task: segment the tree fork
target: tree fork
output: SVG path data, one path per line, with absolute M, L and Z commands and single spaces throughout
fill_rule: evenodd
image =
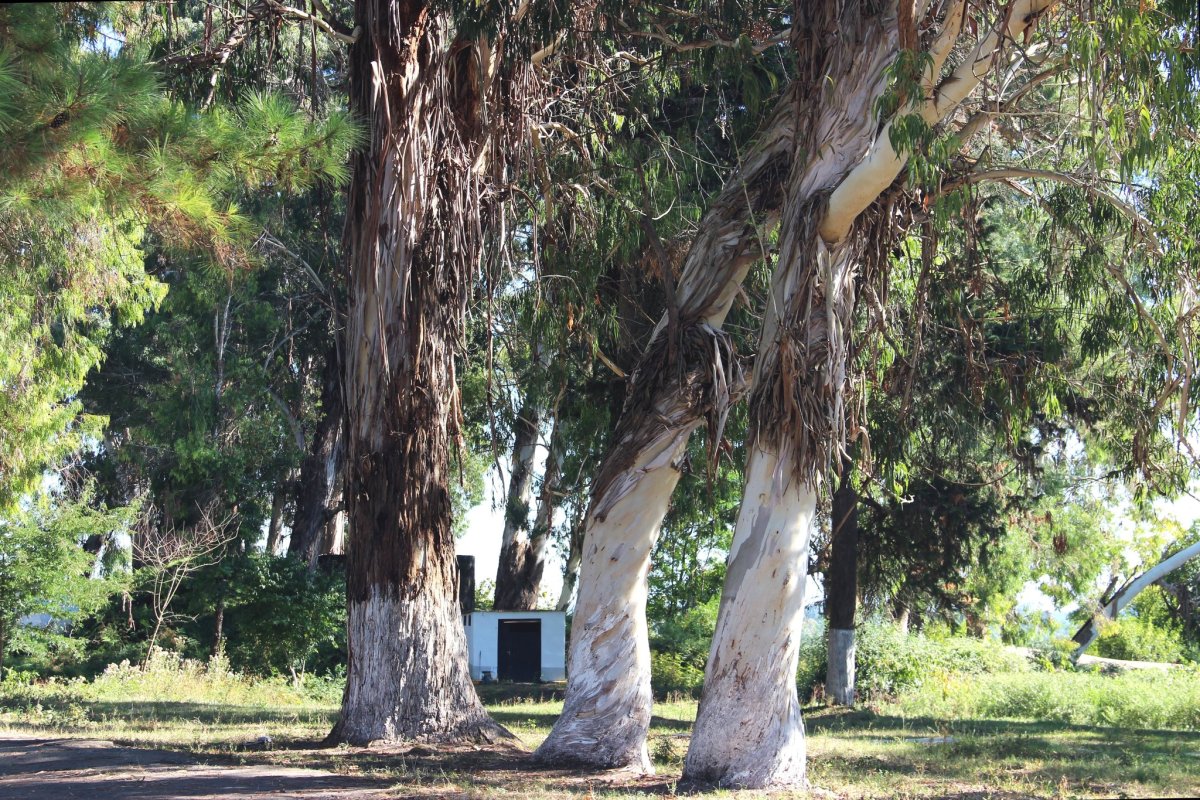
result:
M 711 414 L 724 418 L 719 395 L 737 387 L 712 385 L 713 375 L 732 375 L 734 356 L 720 327 L 751 264 L 763 255 L 761 245 L 766 231 L 777 222 L 783 182 L 790 166 L 796 98 L 786 94 L 740 168 L 710 207 L 686 258 L 676 297 L 680 327 L 678 349 L 669 343 L 667 316 L 660 322 L 635 371 L 629 396 L 609 451 L 596 477 L 585 522 L 577 598 L 569 652 L 568 685 L 563 712 L 536 755 L 541 762 L 652 771 L 646 745 L 651 703 L 649 652 L 645 613 L 649 560 L 671 496 L 681 474 L 678 466 L 690 435 Z M 676 363 L 669 363 L 668 350 L 675 350 Z

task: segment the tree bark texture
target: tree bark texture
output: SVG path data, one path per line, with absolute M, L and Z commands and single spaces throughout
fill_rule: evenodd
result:
M 288 552 L 308 565 L 310 571 L 315 569 L 323 548 L 323 532 L 333 515 L 339 474 L 342 468 L 344 444 L 342 434 L 344 407 L 341 380 L 341 366 L 335 345 L 329 348 L 323 369 L 319 417 L 310 436 L 309 447 L 301 464 L 294 502 L 295 510 Z
M 858 596 L 857 576 L 858 572 L 858 495 L 852 480 L 853 466 L 852 458 L 843 457 L 839 485 L 832 498 L 832 529 L 829 565 L 825 575 L 825 599 L 828 622 L 828 664 L 824 696 L 835 705 L 852 706 L 855 698 L 855 630 Z
M 508 575 L 509 587 L 504 596 L 505 605 L 500 605 L 500 587 L 498 582 L 495 609 L 500 610 L 532 611 L 536 609 L 539 598 L 542 578 L 544 572 L 546 551 L 551 539 L 553 517 L 558 505 L 557 492 L 560 480 L 564 454 L 558 414 L 556 409 L 552 412 L 553 420 L 548 450 L 540 488 L 538 492 L 538 503 L 533 525 L 524 541 L 514 541 L 509 552 L 511 557 Z
M 703 364 L 700 347 L 676 346 L 682 363 L 667 364 L 668 314 L 660 323 L 634 377 L 631 396 L 595 486 L 587 524 L 576 617 L 570 650 L 568 692 L 563 714 L 539 752 L 540 758 L 611 766 L 612 753 L 634 753 L 633 740 L 643 749 L 650 704 L 648 645 L 645 641 L 644 588 L 631 595 L 609 593 L 629 580 L 613 574 L 624 569 L 644 580 L 649 564 L 628 558 L 648 558 L 679 475 L 678 464 L 692 431 L 717 411 L 711 399 L 678 376 Z M 877 129 L 872 103 L 882 86 L 882 69 L 893 50 L 867 45 L 830 60 L 838 35 L 860 47 L 865 39 L 857 22 L 839 31 L 825 19 L 836 4 L 798 9 L 796 29 L 806 33 L 797 46 L 798 75 L 741 166 L 706 213 L 688 255 L 677 290 L 679 338 L 683 343 L 691 332 L 715 338 L 750 264 L 762 254 L 761 241 L 778 220 L 790 174 L 793 195 L 814 197 L 835 187 L 863 154 Z M 596 698 L 607 687 L 593 678 L 600 668 L 622 675 L 620 691 Z M 591 713 L 602 702 L 624 723 L 620 728 L 608 727 L 608 719 Z M 667 496 L 647 498 L 638 484 L 652 481 Z M 853 21 L 860 9 L 856 6 L 844 15 Z M 579 624 L 581 610 L 589 612 L 584 625 Z M 626 512 L 621 506 L 636 503 L 637 507 Z M 617 632 L 637 634 L 631 641 Z M 695 371 L 712 375 L 711 367 Z M 804 158 L 794 166 L 797 152 Z
M 880 127 L 874 110 L 884 88 L 884 69 L 898 54 L 896 6 L 831 2 L 796 5 L 793 44 L 803 52 L 815 41 L 823 43 L 821 94 L 807 163 L 798 159 L 788 184 L 780 249 L 754 370 L 747 480 L 705 679 L 705 686 L 684 770 L 684 777 L 744 788 L 804 786 L 804 737 L 795 685 L 804 581 L 790 577 L 805 572 L 815 490 L 845 439 L 844 397 L 855 272 L 870 238 L 891 234 L 889 205 L 880 198 L 899 176 L 907 160 L 889 142 L 890 121 Z M 1005 44 L 1034 21 L 1047 4 L 1041 0 L 1019 0 L 1003 10 L 997 23 L 943 80 L 942 68 L 962 33 L 965 2 L 947 3 L 942 18 L 925 27 L 931 36 L 927 94 L 916 110 L 932 125 L 944 120 L 995 66 Z M 867 252 L 874 260 L 887 251 L 886 242 L 874 241 Z
M 482 160 L 484 71 L 492 59 L 474 43 L 453 39 L 443 16 L 419 0 L 365 0 L 356 4 L 356 23 L 364 33 L 351 50 L 351 109 L 368 121 L 369 143 L 354 159 L 346 236 L 349 261 L 345 364 L 347 460 L 345 494 L 349 527 L 347 548 L 348 668 L 340 719 L 330 739 L 358 744 L 381 740 L 491 740 L 506 733 L 489 718 L 470 683 L 464 630 L 457 604 L 455 551 L 450 519 L 449 452 L 457 400 L 454 354 L 461 332 L 471 267 L 478 254 L 478 226 L 470 223 L 485 191 L 474 167 Z
M 525 563 L 530 553 L 529 517 L 532 495 L 533 464 L 538 442 L 542 417 L 541 409 L 530 399 L 526 398 L 516 419 L 511 471 L 506 500 L 501 549 L 498 561 L 493 606 L 495 610 L 531 610 L 526 589 Z
M 745 490 L 729 558 L 727 577 L 705 676 L 705 687 L 685 765 L 686 777 L 732 787 L 762 787 L 803 784 L 805 774 L 804 734 L 796 688 L 799 637 L 811 521 L 816 509 L 816 493 L 791 467 L 792 454 L 787 448 L 777 453 L 757 445 L 750 454 Z
M 784 97 L 740 169 L 711 205 L 686 258 L 677 291 L 678 331 L 670 331 L 665 314 L 634 373 L 629 396 L 610 448 L 594 482 L 584 530 L 578 590 L 569 652 L 568 685 L 563 712 L 537 754 L 539 761 L 651 771 L 646 745 L 651 703 L 649 650 L 645 614 L 649 560 L 680 471 L 689 435 L 707 419 L 719 424 L 740 383 L 734 352 L 720 327 L 748 270 L 762 254 L 762 242 L 777 220 L 782 186 L 789 167 L 794 123 L 794 97 Z M 670 351 L 678 360 L 668 364 Z

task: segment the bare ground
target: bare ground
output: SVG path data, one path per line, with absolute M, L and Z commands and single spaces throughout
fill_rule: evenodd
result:
M 222 763 L 223 757 L 200 760 L 179 752 L 125 746 L 98 739 L 47 737 L 4 731 L 0 733 L 0 800 L 123 800 L 130 798 L 165 800 L 275 800 L 413 800 L 435 798 L 477 798 L 533 790 L 536 797 L 594 797 L 594 791 L 634 792 L 637 796 L 674 794 L 675 780 L 633 775 L 618 770 L 607 772 L 545 768 L 531 762 L 531 754 L 517 745 L 439 745 L 436 749 L 417 745 L 380 746 L 330 749 L 297 742 L 273 752 L 248 751 L 237 758 L 247 764 Z M 294 763 L 312 763 L 345 768 L 347 761 L 369 774 L 359 776 L 271 762 L 281 759 Z M 408 770 L 408 780 L 382 776 L 373 768 L 398 762 Z
M 341 775 L 319 770 L 265 765 L 247 766 L 202 765 L 180 753 L 118 746 L 109 741 L 68 738 L 41 738 L 7 732 L 0 734 L 0 797 L 10 800 L 115 800 L 129 798 L 186 798 L 249 800 L 291 798 L 310 800 L 369 800 L 397 796 L 386 791 L 386 784 L 374 779 Z

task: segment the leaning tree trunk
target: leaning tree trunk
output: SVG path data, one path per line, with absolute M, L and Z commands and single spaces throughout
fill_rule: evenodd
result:
M 847 456 L 842 459 L 839 485 L 832 498 L 830 562 L 825 575 L 825 601 L 828 621 L 827 670 L 825 693 L 827 700 L 836 705 L 850 706 L 854 705 L 856 668 L 855 626 L 858 598 L 857 574 L 858 566 L 858 495 L 852 481 L 853 461 Z
M 504 524 L 500 554 L 498 560 L 493 606 L 495 610 L 527 610 L 522 592 L 524 581 L 524 566 L 530 550 L 529 516 L 533 473 L 533 464 L 539 437 L 542 415 L 536 403 L 528 395 L 522 405 L 516 421 L 511 470 L 505 507 Z
M 885 258 L 893 231 L 889 203 L 881 197 L 895 181 L 907 160 L 891 145 L 891 120 L 880 127 L 874 112 L 884 87 L 884 67 L 894 60 L 899 46 L 896 7 L 828 2 L 796 5 L 795 46 L 809 48 L 813 40 L 827 43 L 823 61 L 828 71 L 808 152 L 845 166 L 833 182 L 814 181 L 807 167 L 798 163 L 789 182 L 778 262 L 755 365 L 746 483 L 705 679 L 705 686 L 684 769 L 685 778 L 750 789 L 805 784 L 804 734 L 795 683 L 809 529 L 815 505 L 815 488 L 845 439 L 843 403 L 855 269 L 864 252 L 873 260 Z M 999 24 L 942 80 L 942 68 L 959 36 L 969 29 L 963 24 L 964 2 L 949 3 L 938 26 L 923 26 L 932 36 L 925 99 L 916 110 L 931 125 L 942 121 L 993 69 L 1003 48 L 1047 6 L 1046 0 L 1020 0 L 1003 10 Z M 872 204 L 880 204 L 875 213 L 863 216 Z
M 705 685 L 685 765 L 685 777 L 724 786 L 756 788 L 803 785 L 805 778 L 804 732 L 796 688 L 800 628 L 819 465 L 837 429 L 840 386 L 844 383 L 845 345 L 839 333 L 853 306 L 855 248 L 849 245 L 828 249 L 815 236 L 815 220 L 824 203 L 819 199 L 784 224 L 780 256 L 755 367 L 750 425 L 751 435 L 744 491 L 730 552 L 725 585 L 705 675 Z M 799 374 L 811 376 L 809 381 L 798 385 Z
M 344 407 L 337 347 L 333 344 L 326 354 L 322 377 L 319 418 L 310 437 L 310 446 L 302 462 L 294 500 L 295 509 L 288 553 L 306 563 L 310 571 L 314 570 L 322 550 L 323 532 L 333 513 L 337 483 L 343 460 L 342 428 Z
M 490 719 L 476 696 L 468 671 L 465 635 L 457 603 L 455 547 L 451 527 L 449 451 L 457 392 L 454 356 L 462 325 L 479 226 L 471 221 L 484 190 L 472 167 L 482 160 L 481 92 L 487 90 L 479 66 L 492 60 L 472 42 L 452 41 L 445 17 L 419 0 L 363 0 L 356 4 L 356 23 L 363 32 L 351 50 L 351 108 L 369 122 L 369 144 L 354 160 L 346 236 L 349 261 L 345 362 L 347 460 L 345 494 L 350 528 L 347 557 L 348 667 L 340 718 L 330 740 L 361 744 L 379 740 L 491 740 L 505 732 Z
M 816 15 L 798 8 L 796 29 L 815 32 L 798 45 L 798 75 L 739 169 L 707 211 L 684 264 L 677 300 L 675 347 L 671 347 L 670 313 L 660 324 L 635 373 L 630 398 L 592 493 L 570 652 L 568 687 L 564 712 L 538 752 L 540 760 L 650 769 L 645 744 L 651 701 L 645 598 L 649 558 L 670 498 L 680 476 L 679 467 L 689 436 L 702 422 L 723 415 L 722 399 L 712 366 L 733 358 L 720 327 L 750 263 L 761 256 L 760 244 L 778 220 L 785 187 L 797 150 L 813 153 L 801 167 L 799 183 L 809 195 L 834 184 L 864 151 L 877 127 L 870 100 L 854 88 L 868 77 L 879 84 L 883 65 L 869 49 L 863 66 L 844 59 L 831 69 L 826 63 L 828 45 L 817 35 Z M 677 351 L 678 363 L 670 363 L 670 352 Z
M 1100 629 L 1099 619 L 1115 620 L 1120 612 L 1139 593 L 1195 558 L 1200 557 L 1200 540 L 1163 560 L 1137 577 L 1120 590 L 1091 618 L 1079 629 L 1072 639 L 1078 645 L 1073 654 L 1073 659 L 1077 659 L 1086 651 L 1099 635 Z
M 778 219 L 782 185 L 790 164 L 795 98 L 786 95 L 739 170 L 710 207 L 687 256 L 676 296 L 677 311 L 673 325 L 669 314 L 660 323 L 633 376 L 629 397 L 606 458 L 597 473 L 585 521 L 579 582 L 569 650 L 568 683 L 563 712 L 537 754 L 539 761 L 652 771 L 646 745 L 651 703 L 649 646 L 645 614 L 649 560 L 672 493 L 681 475 L 680 465 L 690 434 L 707 419 L 720 423 L 741 382 L 729 339 L 720 328 L 746 272 L 762 254 L 761 243 Z

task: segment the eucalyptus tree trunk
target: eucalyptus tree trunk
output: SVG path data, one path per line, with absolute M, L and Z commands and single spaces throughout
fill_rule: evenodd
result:
M 824 589 L 828 623 L 826 697 L 829 702 L 837 705 L 852 706 L 855 700 L 856 658 L 855 627 L 858 598 L 857 574 L 858 570 L 858 493 L 852 482 L 853 462 L 848 456 L 843 458 L 838 488 L 833 494 L 831 511 L 832 521 L 830 562 L 825 575 Z
M 542 417 L 541 408 L 527 395 L 516 420 L 511 470 L 506 500 L 501 548 L 498 562 L 493 606 L 495 610 L 529 610 L 524 572 L 524 564 L 530 552 L 529 516 L 532 494 L 533 464 L 538 442 Z
M 569 650 L 568 683 L 563 712 L 535 756 L 542 762 L 652 771 L 646 746 L 651 704 L 649 648 L 645 614 L 649 560 L 672 494 L 680 476 L 680 463 L 690 434 L 708 419 L 718 427 L 741 382 L 732 346 L 720 327 L 749 268 L 763 253 L 762 244 L 778 218 L 782 185 L 790 163 L 795 97 L 784 97 L 742 165 L 710 207 L 685 260 L 676 296 L 677 308 L 673 324 L 669 315 L 661 322 L 633 374 L 629 396 L 606 457 L 596 476 L 584 525 L 579 582 Z
M 891 121 L 879 126 L 874 110 L 884 88 L 884 69 L 897 55 L 899 35 L 914 34 L 913 20 L 897 20 L 897 8 L 870 3 L 796 4 L 795 46 L 807 49 L 813 40 L 825 43 L 823 80 L 808 163 L 798 162 L 789 181 L 779 256 L 755 364 L 746 480 L 715 632 L 706 669 L 704 690 L 684 769 L 685 778 L 741 788 L 795 787 L 805 785 L 805 745 L 795 680 L 809 539 L 817 486 L 845 438 L 843 400 L 856 271 L 864 255 L 878 266 L 894 234 L 886 193 L 907 162 L 891 145 Z M 995 66 L 1003 49 L 1049 5 L 1042 0 L 1019 0 L 1001 10 L 996 24 L 944 79 L 941 70 L 959 38 L 970 29 L 963 22 L 966 3 L 951 2 L 937 8 L 942 17 L 921 26 L 930 38 L 924 100 L 916 110 L 929 125 L 943 121 Z M 812 163 L 823 160 L 842 165 L 840 171 L 813 170 Z
M 553 517 L 558 505 L 558 490 L 563 461 L 563 443 L 556 409 L 551 413 L 554 420 L 541 484 L 538 494 L 538 503 L 534 521 L 527 538 L 514 541 L 509 550 L 508 586 L 503 598 L 505 605 L 500 605 L 501 593 L 498 583 L 495 609 L 500 610 L 518 610 L 531 611 L 536 609 L 545 565 L 546 551 L 551 539 Z
M 319 417 L 311 435 L 309 448 L 302 462 L 294 496 L 295 509 L 288 553 L 306 563 L 310 571 L 314 570 L 322 550 L 324 531 L 334 513 L 337 483 L 342 466 L 344 445 L 342 435 L 344 407 L 341 383 L 341 368 L 336 345 L 330 347 L 323 366 Z
M 491 56 L 475 41 L 453 40 L 444 15 L 421 0 L 363 0 L 356 4 L 356 24 L 363 33 L 350 50 L 351 109 L 368 122 L 369 143 L 354 159 L 345 235 L 349 259 L 345 362 L 347 460 L 345 494 L 350 529 L 347 551 L 348 670 L 340 717 L 330 740 L 362 744 L 380 740 L 491 740 L 506 733 L 490 719 L 478 699 L 468 673 L 465 636 L 456 596 L 456 564 L 451 522 L 449 452 L 457 399 L 454 352 L 461 330 L 472 265 L 479 252 L 477 204 L 484 193 L 474 167 L 482 161 L 483 103 Z
M 576 590 L 582 559 L 584 528 L 584 515 L 581 509 L 572 519 L 569 532 L 568 557 L 564 567 L 563 584 L 555 609 L 564 612 L 569 609 Z
M 828 64 L 828 25 L 814 27 L 820 14 L 798 7 L 794 28 L 810 34 L 797 45 L 798 74 L 740 167 L 706 213 L 686 259 L 678 289 L 676 347 L 670 348 L 670 315 L 661 322 L 634 375 L 631 395 L 592 493 L 570 650 L 567 695 L 563 713 L 537 754 L 542 760 L 650 770 L 645 743 L 651 704 L 649 653 L 645 616 L 646 584 L 650 555 L 679 475 L 679 463 L 690 435 L 702 422 L 721 416 L 730 397 L 720 398 L 713 367 L 733 358 L 719 329 L 750 264 L 762 255 L 761 243 L 779 219 L 789 174 L 807 196 L 833 186 L 861 156 L 878 127 L 870 103 L 882 83 L 883 51 L 867 48 L 861 66 L 845 57 L 831 68 Z M 796 152 L 812 153 L 798 168 L 792 164 Z M 857 24 L 844 32 L 848 39 L 856 34 Z M 680 354 L 676 363 L 667 356 L 672 349 Z
M 283 525 L 283 513 L 286 502 L 288 491 L 291 487 L 294 472 L 289 469 L 281 483 L 277 485 L 273 493 L 271 510 L 268 527 L 268 533 L 264 549 L 266 554 L 272 556 L 276 555 Z
M 744 490 L 729 557 L 726 580 L 705 675 L 705 686 L 685 765 L 685 776 L 725 786 L 758 788 L 803 785 L 805 777 L 804 732 L 795 685 L 811 529 L 817 499 L 814 463 L 832 438 L 837 421 L 827 410 L 838 401 L 828 394 L 844 377 L 844 351 L 835 337 L 837 326 L 847 322 L 852 303 L 856 249 L 848 245 L 830 250 L 812 241 L 812 226 L 789 224 L 784 227 L 780 259 L 755 367 L 750 442 Z M 805 373 L 827 371 L 813 381 L 825 407 L 817 407 L 793 389 L 790 368 Z M 796 308 L 816 308 L 815 323 L 797 337 L 799 346 L 789 347 L 778 339 L 791 338 Z M 764 350 L 774 342 L 776 359 Z M 798 256 L 794 250 L 803 244 L 808 252 Z

